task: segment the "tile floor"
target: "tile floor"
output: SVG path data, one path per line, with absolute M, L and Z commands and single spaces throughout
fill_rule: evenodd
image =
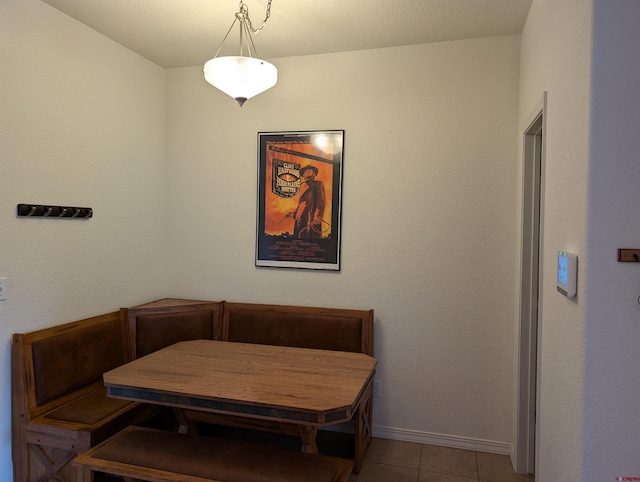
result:
M 374 438 L 368 452 L 360 474 L 351 476 L 349 482 L 493 482 L 534 482 L 534 477 L 513 472 L 509 456 L 402 441 Z

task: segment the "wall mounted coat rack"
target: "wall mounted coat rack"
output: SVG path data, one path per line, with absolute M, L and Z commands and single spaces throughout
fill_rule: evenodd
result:
M 59 206 L 49 205 L 26 204 L 17 204 L 17 215 L 20 217 L 39 217 L 62 218 L 72 218 L 81 219 L 92 218 L 93 214 L 92 208 L 84 207 Z

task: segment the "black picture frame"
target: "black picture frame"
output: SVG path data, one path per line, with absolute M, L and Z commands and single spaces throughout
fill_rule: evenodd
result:
M 316 131 L 258 132 L 258 188 L 256 254 L 255 264 L 259 267 L 295 268 L 340 271 L 342 185 L 343 173 L 344 130 L 320 130 Z

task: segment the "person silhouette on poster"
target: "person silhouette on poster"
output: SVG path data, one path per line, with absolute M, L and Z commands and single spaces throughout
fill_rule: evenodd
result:
M 298 206 L 296 210 L 293 214 L 294 222 L 294 236 L 299 239 L 309 240 L 322 238 L 322 220 L 324 213 L 326 202 L 325 190 L 323 181 L 315 179 L 318 174 L 318 170 L 315 166 L 307 165 L 300 170 L 300 174 L 302 181 L 306 188 L 300 196 Z

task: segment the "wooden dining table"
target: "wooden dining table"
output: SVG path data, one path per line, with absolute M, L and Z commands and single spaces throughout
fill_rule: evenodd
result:
M 208 412 L 271 422 L 284 422 L 298 426 L 304 452 L 317 453 L 316 435 L 317 428 L 349 421 L 365 408 L 370 410 L 372 379 L 377 362 L 373 357 L 360 353 L 208 340 L 193 340 L 176 343 L 107 372 L 103 375 L 108 397 L 112 397 L 173 407 L 181 424 L 180 431 L 187 432 L 189 425 L 182 411 Z M 363 440 L 356 440 L 356 459 L 361 458 Z M 370 426 L 365 435 L 370 440 Z

